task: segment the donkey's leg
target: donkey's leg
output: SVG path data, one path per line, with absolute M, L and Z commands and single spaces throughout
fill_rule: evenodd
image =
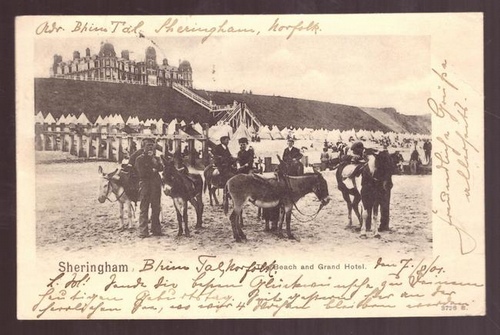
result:
M 243 231 L 242 229 L 243 225 L 243 220 L 242 215 L 244 213 L 240 212 L 239 219 L 237 223 L 238 233 L 242 240 L 247 240 L 246 236 Z
M 133 228 L 134 226 L 132 215 L 132 204 L 130 200 L 127 200 L 125 203 L 127 211 L 128 224 L 127 225 L 129 229 Z
M 231 225 L 233 232 L 233 237 L 235 238 L 236 242 L 241 242 L 241 237 L 240 237 L 237 225 L 237 223 L 239 220 L 239 214 L 237 213 L 238 209 L 234 208 L 230 215 L 229 220 L 230 218 Z
M 361 196 L 359 192 L 357 191 L 356 191 L 353 198 L 352 207 L 356 216 L 357 217 L 360 229 L 362 228 L 363 224 L 363 218 L 360 212 L 359 208 L 359 204 L 361 201 Z M 366 226 L 366 221 L 365 224 Z
M 258 218 L 261 219 L 261 218 L 264 220 L 265 224 L 265 231 L 270 231 L 269 221 L 269 209 L 262 208 L 258 207 Z
M 287 235 L 289 239 L 295 239 L 295 238 L 291 232 L 291 220 L 292 208 L 286 208 L 286 225 Z
M 197 218 L 196 228 L 202 228 L 202 222 L 203 208 L 204 206 L 202 201 L 201 194 L 189 200 L 195 209 Z
M 212 192 L 212 188 L 211 184 L 208 184 L 208 190 L 209 198 L 210 206 L 213 206 Z
M 190 233 L 188 225 L 188 204 L 186 200 L 182 200 L 183 212 L 184 230 L 185 235 L 189 237 L 190 235 Z
M 278 226 L 277 231 L 278 236 L 282 237 L 283 235 L 282 230 L 283 224 L 285 217 L 285 212 L 284 208 L 280 208 L 279 218 L 279 222 Z
M 371 218 L 373 206 L 367 206 L 364 208 L 363 215 L 363 220 L 364 224 L 361 229 L 360 232 L 360 237 L 365 238 L 366 238 L 367 230 L 369 230 L 371 222 Z
M 178 232 L 178 236 L 182 236 L 183 232 L 182 221 L 182 217 L 181 210 L 182 208 L 180 203 L 178 203 L 178 198 L 173 198 L 173 201 L 176 212 L 179 229 Z
M 380 238 L 379 229 L 378 217 L 379 207 L 379 203 L 378 199 L 375 199 L 374 202 L 372 209 L 371 224 L 372 224 L 373 236 L 379 238 Z
M 216 192 L 217 188 L 213 187 L 212 190 L 212 195 L 215 202 L 215 205 L 218 206 L 219 206 L 219 202 L 217 196 L 216 197 Z
M 119 230 L 122 231 L 126 229 L 126 226 L 124 222 L 124 203 L 120 201 L 119 203 L 120 211 L 119 217 L 120 219 L 120 225 Z
M 348 225 L 349 229 L 352 225 L 352 203 L 348 191 L 341 191 L 342 193 L 342 195 L 346 203 L 348 211 Z

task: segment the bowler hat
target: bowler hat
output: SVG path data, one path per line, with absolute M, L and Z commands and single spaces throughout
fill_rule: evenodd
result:
M 229 140 L 229 136 L 224 136 L 220 137 L 220 142 L 221 142 L 227 139 L 228 140 Z
M 242 138 L 240 138 L 238 142 L 240 143 L 238 144 L 248 144 L 248 139 L 244 137 Z
M 152 138 L 145 138 L 142 140 L 142 144 L 144 145 L 149 143 L 154 144 L 155 144 L 155 140 Z

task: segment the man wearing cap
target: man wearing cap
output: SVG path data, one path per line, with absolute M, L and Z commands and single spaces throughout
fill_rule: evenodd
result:
M 237 160 L 240 166 L 237 172 L 247 174 L 251 172 L 253 168 L 254 158 L 254 151 L 251 147 L 247 149 L 248 142 L 248 138 L 240 138 L 239 140 L 240 150 L 237 155 Z
M 149 207 L 151 206 L 152 213 L 151 216 L 151 230 L 152 234 L 158 236 L 162 235 L 159 217 L 161 204 L 161 178 L 159 174 L 162 168 L 161 160 L 155 156 L 155 140 L 147 138 L 143 140 L 144 152 L 135 160 L 135 166 L 139 179 L 139 199 L 140 203 L 139 226 L 139 236 L 143 238 L 149 236 L 148 221 Z
M 303 156 L 299 149 L 294 146 L 294 141 L 292 137 L 287 140 L 287 147 L 284 151 L 281 159 L 285 162 L 288 167 L 288 175 L 299 175 L 303 174 L 303 167 L 300 161 Z
M 226 176 L 231 170 L 232 166 L 234 162 L 234 159 L 230 152 L 228 147 L 229 141 L 229 136 L 222 136 L 220 139 L 220 143 L 213 149 L 212 153 L 214 157 L 214 162 L 219 171 L 222 176 Z

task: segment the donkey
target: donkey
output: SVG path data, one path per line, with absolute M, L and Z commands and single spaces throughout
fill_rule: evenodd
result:
M 373 233 L 374 237 L 380 237 L 379 231 L 389 230 L 389 217 L 390 197 L 392 186 L 392 176 L 394 172 L 394 166 L 390 154 L 386 151 L 380 151 L 372 150 L 366 150 L 367 162 L 362 166 L 357 168 L 350 164 L 341 166 L 337 171 L 336 176 L 339 190 L 341 191 L 348 208 L 348 227 L 352 227 L 352 221 L 351 212 L 354 211 L 359 222 L 361 237 L 366 237 L 366 231 L 372 230 L 371 223 L 374 222 Z M 377 224 L 378 218 L 378 211 L 379 205 L 381 212 L 381 221 L 380 230 Z M 358 206 L 361 200 L 363 208 L 363 215 L 362 217 Z M 350 172 L 359 171 L 353 174 L 347 173 L 348 169 Z M 351 202 L 351 196 L 354 196 Z
M 272 208 L 277 206 L 281 207 L 279 230 L 280 235 L 285 216 L 286 218 L 286 228 L 288 238 L 294 239 L 290 226 L 292 209 L 297 201 L 309 193 L 314 192 L 321 203 L 318 212 L 330 201 L 327 183 L 319 171 L 315 170 L 314 173 L 307 174 L 300 176 L 283 176 L 283 180 L 271 179 L 267 180 L 252 174 L 248 175 L 237 175 L 229 179 L 225 187 L 228 193 L 233 200 L 234 207 L 229 219 L 230 219 L 234 237 L 237 243 L 247 239 L 242 229 L 242 220 L 241 216 L 243 206 L 249 201 L 255 205 L 262 208 Z M 226 215 L 228 211 L 228 199 L 224 196 L 224 211 Z
M 124 230 L 128 228 L 133 226 L 133 210 L 132 203 L 130 199 L 127 195 L 123 186 L 120 182 L 120 178 L 118 174 L 118 169 L 110 173 L 105 173 L 100 165 L 98 168 L 98 173 L 100 177 L 98 202 L 103 203 L 107 200 L 111 202 L 119 202 L 120 208 L 120 221 L 121 225 L 119 229 Z M 128 221 L 125 225 L 124 218 L 124 208 L 126 208 L 127 213 L 128 217 Z M 115 197 L 114 201 L 109 198 L 111 192 Z
M 183 236 L 183 228 L 182 224 L 184 221 L 184 232 L 186 236 L 190 236 L 188 224 L 187 203 L 190 202 L 195 209 L 197 217 L 196 229 L 202 227 L 203 204 L 202 195 L 203 181 L 201 176 L 197 174 L 184 173 L 177 169 L 173 160 L 161 156 L 164 163 L 163 178 L 162 176 L 164 194 L 171 197 L 176 211 L 179 227 L 178 236 Z

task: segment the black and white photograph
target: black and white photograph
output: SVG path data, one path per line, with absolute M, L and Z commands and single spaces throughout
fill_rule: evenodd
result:
M 23 293 L 22 318 L 96 318 L 323 317 L 362 315 L 431 315 L 445 311 L 452 315 L 484 313 L 484 269 L 479 263 L 472 276 L 455 279 L 454 262 L 476 262 L 484 253 L 484 213 L 471 221 L 461 214 L 482 201 L 482 120 L 471 111 L 481 105 L 482 73 L 470 68 L 475 52 L 457 59 L 457 51 L 438 46 L 450 36 L 432 35 L 438 20 L 432 15 L 350 18 L 316 16 L 116 17 L 43 17 L 18 19 L 18 39 L 29 36 L 15 51 L 18 58 L 23 51 L 33 60 L 18 79 L 18 137 L 30 147 L 28 153 L 17 151 L 24 164 L 17 169 L 27 193 L 19 192 L 26 217 L 18 220 L 18 228 L 27 231 L 18 248 L 27 249 L 18 257 L 21 284 L 34 288 L 31 295 Z M 478 15 L 466 14 L 449 19 L 451 36 L 473 42 L 480 25 L 461 37 L 463 21 L 477 22 Z M 31 285 L 30 273 L 44 274 L 40 284 Z M 411 21 L 428 22 L 427 29 L 417 30 Z M 473 294 L 483 302 L 469 300 Z

